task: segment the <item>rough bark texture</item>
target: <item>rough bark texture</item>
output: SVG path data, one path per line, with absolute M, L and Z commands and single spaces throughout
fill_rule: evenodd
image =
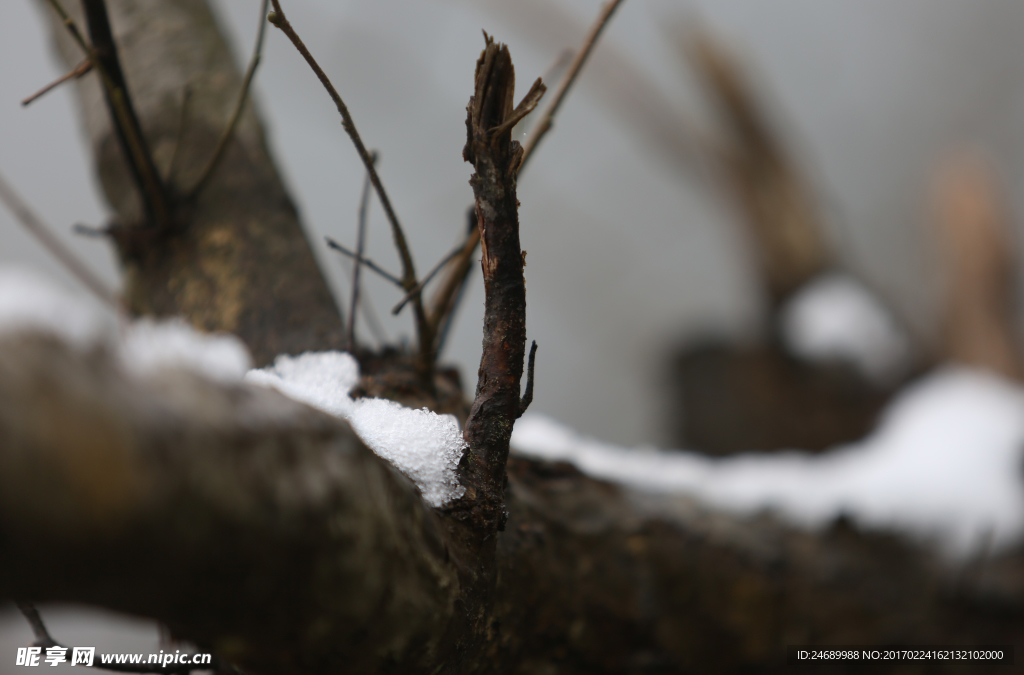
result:
M 183 315 L 200 329 L 233 332 L 245 341 L 259 365 L 270 361 L 276 354 L 337 347 L 344 343 L 340 315 L 305 238 L 294 207 L 269 156 L 261 128 L 250 104 L 215 174 L 192 202 L 180 199 L 196 183 L 228 121 L 242 80 L 205 0 L 172 0 L 145 4 L 134 0 L 107 0 L 109 16 L 128 87 L 150 149 L 173 201 L 172 227 L 167 230 L 148 226 L 135 181 L 111 122 L 96 72 L 79 79 L 84 118 L 95 152 L 97 172 L 114 214 L 114 238 L 125 272 L 125 299 L 136 314 Z M 53 30 L 64 61 L 74 66 L 84 56 L 57 20 Z M 77 2 L 64 2 L 84 33 L 86 24 Z M 186 110 L 181 111 L 187 89 L 190 93 Z M 40 2 L 43 11 L 54 14 L 46 2 Z
M 490 568 L 461 543 L 468 539 L 460 522 L 424 507 L 413 485 L 363 447 L 344 423 L 257 387 L 217 385 L 185 372 L 170 371 L 142 382 L 122 374 L 101 351 L 77 352 L 47 337 L 24 335 L 0 339 L 0 597 L 84 602 L 160 619 L 177 634 L 254 673 L 783 673 L 786 644 L 856 643 L 1024 644 L 1024 578 L 1020 552 L 984 557 L 956 566 L 943 564 L 928 551 L 892 536 L 859 532 L 841 519 L 822 535 L 793 531 L 768 517 L 738 518 L 710 511 L 684 497 L 645 495 L 589 479 L 568 465 L 510 459 L 507 528 L 496 536 Z M 979 672 L 929 663 L 891 672 Z M 493 592 L 467 588 L 466 578 L 494 581 Z
M 538 78 L 518 108 L 514 107 L 515 74 L 508 48 L 485 36 L 487 44 L 477 63 L 474 93 L 467 108 L 467 142 L 462 155 L 476 170 L 470 180 L 476 200 L 476 213 L 481 234 L 482 268 L 486 295 L 483 346 L 475 398 L 465 427 L 465 438 L 469 446 L 460 469 L 460 481 L 468 488 L 463 503 L 485 531 L 498 527 L 503 517 L 505 469 L 513 423 L 521 414 L 520 383 L 523 372 L 526 340 L 526 304 L 523 254 L 520 248 L 516 175 L 523 152 L 518 142 L 511 141 L 512 127 L 534 108 L 545 88 Z
M 144 382 L 126 377 L 102 351 L 80 353 L 49 337 L 22 336 L 0 340 L 0 597 L 87 602 L 159 619 L 176 633 L 255 673 L 387 672 L 396 665 L 429 669 L 445 650 L 444 630 L 454 615 L 459 582 L 444 545 L 444 528 L 408 480 L 364 447 L 346 423 L 258 387 L 220 387 L 188 372 L 172 371 Z

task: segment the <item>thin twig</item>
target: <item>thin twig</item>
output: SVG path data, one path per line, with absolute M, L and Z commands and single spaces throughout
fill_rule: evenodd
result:
M 472 268 L 473 255 L 480 243 L 481 235 L 479 227 L 474 226 L 454 264 L 450 267 L 450 271 L 443 284 L 433 298 L 433 309 L 430 320 L 435 329 L 443 323 L 447 323 L 445 318 L 451 315 L 461 294 L 462 289 Z M 471 212 L 471 218 L 475 221 L 475 207 Z
M 31 602 L 19 601 L 15 603 L 31 627 L 35 640 L 34 646 L 38 646 L 44 649 L 55 646 L 59 645 L 50 635 L 36 607 Z
M 31 234 L 87 288 L 102 301 L 118 309 L 121 304 L 118 295 L 112 291 L 77 258 L 29 208 L 4 178 L 0 174 L 0 200 Z
M 342 126 L 351 139 L 370 177 L 392 229 L 393 238 L 401 260 L 403 269 L 402 286 L 408 293 L 418 284 L 412 258 L 401 226 L 373 163 L 372 158 L 359 135 L 349 110 L 330 80 L 289 23 L 281 7 L 280 0 L 271 0 L 274 10 L 268 17 L 269 21 L 285 33 L 316 75 L 334 102 L 342 118 Z M 434 382 L 430 373 L 434 365 L 429 354 L 433 341 L 433 336 L 419 295 L 413 301 L 421 352 L 421 373 L 428 384 Z
M 593 49 L 601 32 L 622 0 L 613 0 L 604 6 L 585 37 L 582 45 L 576 52 L 572 63 L 560 81 L 552 99 L 533 128 L 523 147 L 523 155 L 516 172 L 522 172 L 528 159 L 549 129 L 560 106 Z M 435 353 L 440 353 L 451 322 L 451 315 L 463 293 L 462 289 L 469 275 L 472 257 L 480 240 L 480 233 L 475 226 L 462 255 L 457 259 L 440 291 L 435 297 L 430 316 L 430 320 L 436 339 Z M 471 209 L 470 218 L 475 225 L 475 213 Z
M 357 312 L 357 307 L 359 303 L 361 267 L 359 260 L 363 258 L 371 184 L 368 172 L 364 181 L 360 202 L 358 220 L 356 251 L 356 261 L 353 268 L 351 301 L 350 306 L 348 345 L 348 352 L 353 352 L 355 345 L 355 328 Z M 374 150 L 371 154 L 372 161 L 375 165 L 379 155 Z
M 98 36 L 103 44 L 97 46 L 86 41 L 74 21 L 66 12 L 58 0 L 48 0 L 77 44 L 88 56 L 90 61 L 99 73 L 117 137 L 126 156 L 130 171 L 139 191 L 148 219 L 162 229 L 170 228 L 170 209 L 164 186 L 159 176 L 132 106 L 107 18 L 105 5 L 102 0 L 83 0 L 91 34 L 95 42 Z
M 211 670 L 218 671 L 226 666 L 231 672 L 236 672 L 234 668 L 211 655 L 211 664 L 170 664 L 166 665 L 152 664 L 109 663 L 95 662 L 91 665 L 71 663 L 73 665 L 81 665 L 107 671 L 130 673 L 161 673 L 165 674 L 182 673 L 190 673 L 197 670 Z M 65 650 L 65 657 L 69 648 L 58 642 L 51 636 L 46 627 L 38 610 L 33 603 L 24 601 L 15 601 L 17 606 L 29 624 L 33 632 L 35 639 L 33 646 L 44 649 L 57 648 Z
M 92 69 L 92 63 L 87 57 L 73 69 L 64 75 L 48 84 L 33 94 L 20 101 L 22 106 L 27 106 L 39 98 L 63 83 L 73 78 L 80 78 Z
M 421 293 L 424 288 L 447 264 L 464 250 L 466 244 L 461 244 L 443 257 L 419 284 L 402 299 L 392 310 L 393 315 L 398 315 L 408 302 Z
M 519 418 L 527 410 L 533 399 L 534 391 L 535 360 L 537 349 L 537 343 L 533 340 L 528 358 L 527 377 L 527 381 L 524 393 L 520 401 Z
M 384 278 L 398 286 L 399 288 L 403 288 L 403 283 L 401 279 L 383 269 L 371 260 L 359 255 L 345 247 L 336 241 L 329 237 L 324 237 L 329 247 L 351 258 L 360 264 L 364 265 Z
M 199 178 L 195 184 L 186 194 L 187 199 L 193 198 L 201 192 L 216 169 L 223 157 L 227 147 L 234 134 L 243 112 L 256 70 L 260 62 L 265 33 L 267 11 L 269 0 L 262 0 L 258 32 L 253 50 L 236 104 L 235 108 L 228 124 L 219 139 L 212 156 L 202 171 Z
M 592 25 L 566 74 L 562 79 L 549 103 L 523 145 L 523 155 L 518 168 L 520 172 L 538 144 L 551 127 L 555 116 L 568 91 L 573 84 L 596 43 L 598 38 L 611 17 L 623 0 L 610 0 L 604 6 Z

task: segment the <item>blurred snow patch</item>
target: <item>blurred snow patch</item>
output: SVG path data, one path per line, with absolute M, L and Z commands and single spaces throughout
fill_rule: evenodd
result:
M 783 338 L 794 353 L 810 361 L 842 360 L 853 365 L 867 378 L 881 384 L 889 383 L 903 373 L 908 363 L 910 348 L 906 335 L 899 329 L 890 313 L 857 281 L 845 274 L 832 273 L 821 276 L 805 285 L 790 299 L 781 312 L 781 326 Z
M 109 328 L 101 315 L 71 293 L 31 270 L 20 267 L 1 267 L 0 272 L 0 334 L 24 331 L 34 331 L 48 333 L 79 347 L 88 347 L 99 341 Z
M 938 539 L 951 553 L 966 554 L 990 543 L 998 548 L 1019 540 L 1024 530 L 1024 487 L 1021 474 L 1024 445 L 1024 389 L 984 372 L 947 366 L 908 388 L 892 403 L 877 431 L 864 440 L 817 456 L 795 452 L 773 455 L 746 455 L 716 459 L 693 453 L 626 449 L 593 441 L 550 419 L 536 414 L 527 414 L 515 426 L 511 444 L 521 453 L 547 459 L 569 461 L 593 476 L 651 490 L 687 492 L 716 507 L 748 514 L 769 508 L 798 525 L 818 528 L 844 513 L 865 526 L 900 530 L 928 539 Z
M 252 366 L 251 359 L 246 347 L 236 336 L 224 333 L 214 334 L 200 333 L 180 319 L 157 321 L 148 318 L 133 322 L 122 333 L 119 353 L 123 367 L 134 375 L 145 376 L 167 368 L 185 368 L 199 373 L 213 380 L 226 383 L 240 381 Z
M 439 415 L 426 409 L 415 410 L 385 399 L 351 399 L 348 393 L 359 381 L 359 367 L 355 359 L 347 353 L 333 351 L 316 353 L 308 352 L 296 357 L 282 355 L 277 357 L 273 366 L 264 369 L 251 371 L 244 377 L 247 382 L 276 388 L 289 397 L 348 420 L 365 444 L 379 456 L 389 461 L 419 487 L 424 499 L 434 507 L 438 507 L 462 496 L 466 489 L 459 485 L 456 476 L 457 466 L 467 446 L 455 416 Z
M 251 360 L 245 345 L 234 335 L 201 333 L 179 319 L 161 320 L 144 319 L 126 324 L 121 331 L 94 306 L 32 271 L 17 267 L 0 268 L 0 334 L 28 331 L 48 333 L 82 350 L 102 345 L 108 347 L 125 371 L 134 376 L 145 377 L 164 369 L 185 368 L 217 382 L 239 382 L 251 366 Z

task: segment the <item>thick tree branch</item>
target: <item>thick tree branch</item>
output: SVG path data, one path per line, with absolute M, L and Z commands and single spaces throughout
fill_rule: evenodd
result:
M 217 167 L 193 202 L 180 205 L 176 215 L 182 227 L 167 232 L 125 226 L 146 218 L 106 106 L 103 89 L 95 76 L 78 79 L 84 120 L 92 141 L 98 178 L 114 211 L 111 233 L 124 269 L 124 301 L 132 313 L 183 316 L 202 330 L 233 332 L 245 341 L 258 365 L 271 361 L 278 354 L 342 347 L 344 335 L 340 313 L 307 242 L 295 210 L 266 147 L 264 136 L 251 104 L 246 104 Z M 173 156 L 177 185 L 194 185 L 209 162 L 211 150 L 223 136 L 226 119 L 236 107 L 244 81 L 205 1 L 141 3 L 136 0 L 105 0 L 119 45 L 125 79 L 132 84 L 132 101 L 158 165 L 169 168 Z M 82 51 L 62 21 L 53 21 L 53 34 L 68 66 L 79 64 Z M 181 96 L 189 90 L 188 133 L 181 134 Z M 75 5 L 66 6 L 78 26 L 86 23 Z
M 442 527 L 411 483 L 365 448 L 345 423 L 291 401 L 270 390 L 240 385 L 224 387 L 179 370 L 145 381 L 126 378 L 102 351 L 77 352 L 50 337 L 25 336 L 0 338 L 0 597 L 91 602 L 122 611 L 160 618 L 175 633 L 253 673 L 338 671 L 375 672 L 388 663 L 431 663 L 443 653 L 442 637 L 454 611 L 460 585 L 447 553 Z
M 636 494 L 586 477 L 567 464 L 510 459 L 507 526 L 485 558 L 464 545 L 467 532 L 453 513 L 441 521 L 422 502 L 411 484 L 361 445 L 344 423 L 260 388 L 218 385 L 178 370 L 144 381 L 126 378 L 101 350 L 79 353 L 45 336 L 0 337 L 0 597 L 89 603 L 158 619 L 184 638 L 251 673 L 462 673 L 788 672 L 783 653 L 787 644 L 1017 644 L 1024 631 L 1024 586 L 1020 579 L 1021 551 L 990 555 L 955 566 L 941 565 L 929 551 L 888 535 L 865 533 L 841 519 L 821 534 L 793 530 L 768 517 L 740 518 L 708 510 L 684 497 Z M 491 581 L 494 587 L 469 587 L 465 580 Z

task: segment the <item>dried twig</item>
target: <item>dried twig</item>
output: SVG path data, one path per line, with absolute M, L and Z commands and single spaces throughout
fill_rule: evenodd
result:
M 352 288 L 348 329 L 348 351 L 353 352 L 355 345 L 355 328 L 357 307 L 359 303 L 361 265 L 360 261 L 363 257 L 371 184 L 369 174 L 367 173 L 362 192 L 359 209 L 355 263 L 353 267 Z M 375 151 L 370 153 L 372 161 L 375 165 L 379 155 Z
M 73 78 L 79 78 L 92 70 L 92 62 L 87 58 L 69 72 L 55 80 L 21 101 L 21 106 L 27 106 L 36 100 L 61 84 Z
M 538 78 L 520 104 L 513 109 L 514 70 L 507 46 L 498 44 L 485 34 L 486 47 L 477 63 L 474 94 L 468 106 L 467 141 L 463 155 L 476 169 L 470 181 L 474 191 L 482 245 L 482 265 L 486 295 L 485 304 L 483 349 L 475 398 L 463 433 L 469 446 L 460 468 L 460 481 L 468 490 L 457 509 L 469 515 L 470 523 L 486 536 L 503 526 L 505 468 L 513 423 L 523 410 L 520 388 L 526 344 L 524 262 L 520 246 L 516 191 L 516 171 L 522 160 L 522 148 L 511 140 L 511 127 L 534 107 L 546 88 Z
M 585 37 L 572 62 L 560 81 L 553 99 L 543 112 L 541 117 L 523 146 L 523 156 L 516 171 L 521 173 L 528 158 L 553 124 L 554 117 L 592 51 L 600 34 L 609 21 L 622 0 L 613 0 L 604 6 Z M 437 336 L 435 353 L 439 353 L 451 322 L 451 318 L 471 268 L 472 257 L 480 240 L 480 232 L 474 228 L 468 238 L 462 253 L 458 256 L 442 286 L 442 290 L 435 296 L 430 315 L 430 323 Z M 561 55 L 552 70 L 558 68 L 558 63 L 565 57 Z
M 402 228 L 385 189 L 377 173 L 371 156 L 357 131 L 349 110 L 330 80 L 299 37 L 287 19 L 278 0 L 271 0 L 274 8 L 268 17 L 269 21 L 285 33 L 316 75 L 334 102 L 342 118 L 343 127 L 352 140 L 373 184 L 392 229 L 393 238 L 403 266 L 402 286 L 408 293 L 418 284 L 412 258 Z M 413 300 L 417 330 L 420 344 L 420 363 L 421 375 L 429 387 L 432 383 L 433 358 L 432 353 L 433 334 L 429 327 L 421 299 L 418 295 Z
M 141 198 L 148 222 L 164 231 L 171 227 L 171 214 L 170 203 L 135 113 L 121 67 L 107 14 L 104 0 L 82 0 L 92 43 L 86 41 L 75 23 L 63 8 L 58 0 L 49 0 L 75 41 L 88 56 L 90 61 L 100 74 L 108 107 L 112 116 L 115 133 L 121 145 Z
M 461 244 L 444 256 L 426 276 L 397 304 L 392 308 L 392 314 L 397 315 L 409 301 L 413 299 L 420 294 L 426 285 L 452 260 L 462 252 L 467 244 Z
M 564 99 L 594 47 L 598 38 L 614 13 L 623 0 L 610 0 L 604 6 L 585 37 L 582 47 L 577 51 L 572 63 L 556 89 L 549 103 L 523 145 L 523 156 L 517 171 L 521 171 L 527 161 L 540 141 L 552 126 L 554 118 Z
M 356 261 L 359 264 L 364 265 L 384 278 L 398 286 L 399 288 L 403 288 L 403 283 L 401 279 L 380 267 L 371 260 L 359 255 L 345 247 L 330 237 L 324 237 L 329 247 Z
M 261 58 L 265 32 L 267 11 L 269 0 L 262 0 L 260 11 L 260 18 L 258 32 L 253 50 L 234 110 L 228 124 L 220 137 L 213 153 L 208 162 L 203 169 L 195 185 L 186 192 L 186 198 L 190 199 L 199 194 L 206 185 L 222 159 L 228 145 L 234 134 L 247 102 L 253 79 Z
M 0 200 L 34 237 L 101 301 L 117 309 L 121 306 L 119 296 L 112 291 L 77 258 L 29 208 L 0 174 Z

